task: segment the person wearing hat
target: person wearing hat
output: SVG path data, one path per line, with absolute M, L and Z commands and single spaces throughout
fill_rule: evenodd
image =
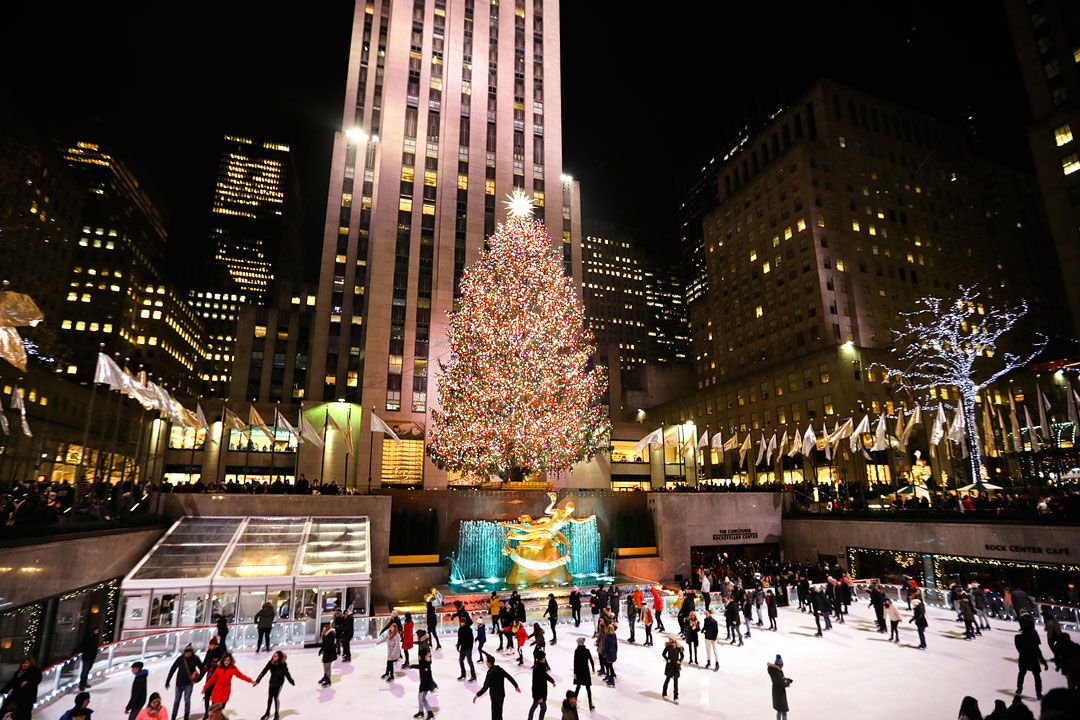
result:
M 182 697 L 185 701 L 184 720 L 189 720 L 191 695 L 194 685 L 200 678 L 205 669 L 203 662 L 195 655 L 193 646 L 189 643 L 185 647 L 170 668 L 165 685 L 167 691 L 175 673 L 177 680 L 171 718 L 178 719 L 177 714 Z
M 792 680 L 784 675 L 782 657 L 777 653 L 774 663 L 767 663 L 767 669 L 772 685 L 772 699 L 773 707 L 776 712 L 777 720 L 787 720 L 787 714 L 789 709 L 786 691 Z

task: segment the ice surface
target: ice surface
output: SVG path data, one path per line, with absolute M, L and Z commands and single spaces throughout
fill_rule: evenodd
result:
M 625 617 L 621 624 L 616 689 L 609 689 L 594 675 L 595 712 L 589 713 L 584 696 L 580 707 L 581 717 L 597 720 L 668 717 L 671 712 L 681 718 L 774 718 L 766 666 L 780 652 L 786 674 L 794 680 L 787 694 L 793 720 L 836 720 L 838 713 L 859 718 L 956 717 L 963 695 L 976 696 L 984 714 L 992 710 L 995 698 L 1010 703 L 1018 671 L 1013 640 L 1017 623 L 992 620 L 993 629 L 970 641 L 963 639 L 962 625 L 951 612 L 929 608 L 926 651 L 917 650 L 917 633 L 905 611 L 899 646 L 874 630 L 873 611 L 864 603 L 853 607 L 846 623 L 816 639 L 813 617 L 790 608 L 779 609 L 779 632 L 755 629 L 742 648 L 719 642 L 720 672 L 684 664 L 678 709 L 660 698 L 663 681 L 662 636 L 654 632 L 655 648 L 642 648 L 643 632 L 639 624 L 636 645 L 628 644 Z M 417 710 L 417 671 L 398 669 L 393 683 L 378 679 L 385 668 L 385 645 L 354 647 L 352 665 L 335 661 L 332 687 L 321 690 L 316 684 L 322 672 L 315 650 L 288 650 L 288 665 L 297 685 L 283 688 L 281 718 L 410 718 Z M 490 705 L 486 696 L 470 704 L 479 685 L 457 681 L 458 665 L 452 637 L 434 655 L 434 675 L 440 689 L 430 700 L 440 718 L 490 718 Z M 577 636 L 591 636 L 590 615 L 579 629 L 560 624 L 558 645 L 548 647 L 548 657 L 557 686 L 549 689 L 548 717 L 560 718 L 560 702 L 572 678 L 572 655 Z M 94 683 L 91 706 L 100 720 L 120 720 L 131 683 L 130 672 L 117 672 Z M 495 652 L 496 661 L 515 676 L 523 693 L 509 692 L 503 713 L 508 718 L 526 718 L 530 704 L 531 653 L 527 644 L 524 667 Z M 234 680 L 232 698 L 225 713 L 228 720 L 258 720 L 265 709 L 267 678 L 256 688 Z M 149 663 L 149 691 L 161 692 L 171 713 L 173 691 L 162 689 L 171 660 Z M 237 654 L 237 667 L 254 678 L 270 655 L 241 652 Z M 72 704 L 73 692 L 34 714 L 37 719 L 56 720 Z M 1043 674 L 1044 690 L 1066 684 L 1052 668 Z M 1026 678 L 1025 699 L 1038 717 L 1032 677 Z M 203 720 L 203 700 L 196 692 L 192 699 L 192 720 Z M 489 636 L 485 651 L 498 649 Z M 1040 627 L 1043 654 L 1050 656 Z M 665 622 L 668 629 L 678 626 L 673 617 Z M 483 681 L 483 668 L 477 663 L 478 680 Z M 702 667 L 706 649 L 700 647 Z

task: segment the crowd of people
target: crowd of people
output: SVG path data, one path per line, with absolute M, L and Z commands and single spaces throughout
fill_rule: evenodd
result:
M 78 488 L 72 483 L 67 481 L 16 483 L 0 496 L 0 527 L 35 527 L 63 523 L 106 521 L 129 515 L 138 504 L 145 491 L 130 480 L 117 483 L 108 483 L 103 481 L 85 482 Z

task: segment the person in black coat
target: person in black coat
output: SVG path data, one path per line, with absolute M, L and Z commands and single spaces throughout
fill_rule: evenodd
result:
M 276 651 L 257 677 L 255 681 L 256 686 L 266 674 L 270 674 L 268 686 L 268 697 L 266 711 L 260 720 L 268 720 L 272 704 L 274 709 L 274 720 L 279 720 L 279 698 L 280 692 L 286 680 L 295 687 L 295 683 L 289 672 L 286 660 L 286 655 L 280 651 Z
M 499 651 L 503 650 L 503 643 L 505 639 L 507 652 L 514 650 L 515 640 L 511 628 L 514 618 L 514 611 L 507 602 L 500 605 L 499 617 L 500 636 L 500 646 Z
M 507 680 L 512 684 L 517 692 L 521 692 L 516 680 L 503 669 L 495 664 L 494 657 L 489 654 L 484 658 L 488 669 L 482 688 L 474 695 L 473 704 L 481 696 L 490 691 L 491 703 L 491 720 L 503 720 L 502 710 L 505 698 L 505 684 Z
M 925 631 L 927 626 L 926 611 L 923 602 L 919 599 L 913 599 L 913 615 L 909 622 L 914 623 L 917 629 L 919 635 L 920 643 L 918 649 L 926 649 Z
M 537 651 L 532 671 L 532 692 L 533 702 L 530 708 L 528 719 L 532 720 L 535 709 L 540 708 L 539 720 L 543 720 L 546 713 L 548 688 L 549 681 L 553 688 L 556 684 L 549 672 L 549 666 L 546 660 L 546 654 L 542 651 Z
M 569 602 L 575 627 L 579 627 L 581 620 L 581 597 L 580 592 L 575 585 L 569 596 Z
M 0 692 L 8 696 L 8 700 L 15 703 L 15 709 L 13 715 L 13 720 L 30 720 L 32 709 L 38 697 L 38 687 L 42 678 L 42 673 L 37 667 L 34 659 L 28 657 L 23 660 L 14 674 L 3 687 Z
M 218 616 L 218 618 L 216 622 L 219 644 L 223 652 L 227 654 L 227 638 L 229 631 L 227 622 L 227 618 L 223 613 Z
M 674 700 L 677 704 L 679 695 L 678 688 L 678 682 L 680 675 L 680 667 L 684 656 L 683 649 L 672 636 L 665 645 L 661 655 L 665 661 L 665 679 L 662 692 L 662 696 L 666 699 L 669 682 L 674 680 Z
M 870 604 L 874 609 L 876 617 L 876 621 L 878 626 L 878 632 L 882 633 L 886 633 L 886 627 L 884 615 L 884 607 L 885 595 L 875 582 L 872 586 L 870 592 Z
M 457 680 L 464 680 L 466 676 L 465 671 L 465 661 L 468 661 L 470 672 L 469 682 L 476 682 L 476 673 L 472 658 L 473 638 L 472 628 L 467 624 L 465 619 L 459 616 L 459 626 L 456 647 L 459 653 L 459 660 L 460 674 Z
M 777 655 L 774 663 L 767 664 L 767 669 L 772 685 L 772 700 L 773 708 L 777 714 L 777 720 L 787 720 L 788 705 L 786 691 L 787 687 L 792 683 L 791 679 L 785 676 L 783 670 L 783 661 L 781 656 Z
M 765 600 L 766 604 L 766 609 L 769 620 L 770 630 L 777 631 L 777 625 L 776 621 L 777 617 L 777 599 L 773 592 L 771 590 L 767 591 Z
M 320 658 L 324 669 L 324 674 L 318 683 L 323 687 L 329 687 L 331 683 L 331 671 L 333 662 L 338 656 L 337 646 L 334 627 L 330 625 L 324 628 L 319 651 Z
M 132 672 L 134 676 L 130 694 L 125 710 L 128 714 L 128 720 L 135 720 L 143 708 L 146 703 L 147 695 L 147 683 L 148 671 L 144 670 L 144 662 L 134 662 L 131 667 Z
M 100 628 L 94 626 L 88 630 L 80 644 L 81 656 L 81 671 L 79 689 L 81 691 L 89 687 L 88 681 L 92 666 L 97 657 L 100 640 Z
M 432 675 L 430 648 L 420 649 L 418 666 L 419 674 L 418 711 L 413 717 L 429 720 L 434 719 L 434 713 L 427 699 L 428 694 L 437 688 Z
M 585 644 L 585 638 L 580 637 L 576 640 L 578 644 L 574 654 L 573 669 L 573 677 L 575 685 L 574 694 L 578 694 L 582 686 L 586 688 L 590 711 L 595 710 L 591 693 L 591 677 L 595 669 L 594 659 Z
M 557 638 L 556 625 L 558 618 L 558 604 L 553 594 L 549 594 L 547 606 L 543 616 L 548 618 L 552 633 L 552 645 L 557 644 Z
M 428 633 L 436 644 L 436 649 L 441 649 L 441 642 L 437 634 L 437 615 L 432 599 L 428 599 L 426 603 L 426 624 Z
M 617 659 L 618 644 L 614 625 L 606 625 L 603 632 L 599 649 L 603 666 L 607 672 L 605 679 L 607 686 L 614 688 L 616 675 L 614 668 L 614 663 Z
M 1014 637 L 1014 643 L 1019 655 L 1019 661 L 1016 696 L 1021 696 L 1025 677 L 1028 671 L 1033 673 L 1037 699 L 1042 699 L 1042 685 L 1040 669 L 1040 663 L 1044 670 L 1048 670 L 1048 664 L 1041 652 L 1041 642 L 1034 626 L 1034 622 L 1028 614 L 1027 616 L 1022 616 L 1021 631 Z
M 707 657 L 707 662 L 705 667 L 707 670 L 714 661 L 714 672 L 718 671 L 719 663 L 719 659 L 716 650 L 716 640 L 718 636 L 718 625 L 710 610 L 706 610 L 706 614 L 702 628 Z

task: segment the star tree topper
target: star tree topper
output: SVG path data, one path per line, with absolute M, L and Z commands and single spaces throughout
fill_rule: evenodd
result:
M 507 199 L 504 203 L 508 216 L 522 218 L 533 216 L 534 204 L 533 197 L 525 193 L 521 190 L 515 189 L 513 193 L 507 195 Z

